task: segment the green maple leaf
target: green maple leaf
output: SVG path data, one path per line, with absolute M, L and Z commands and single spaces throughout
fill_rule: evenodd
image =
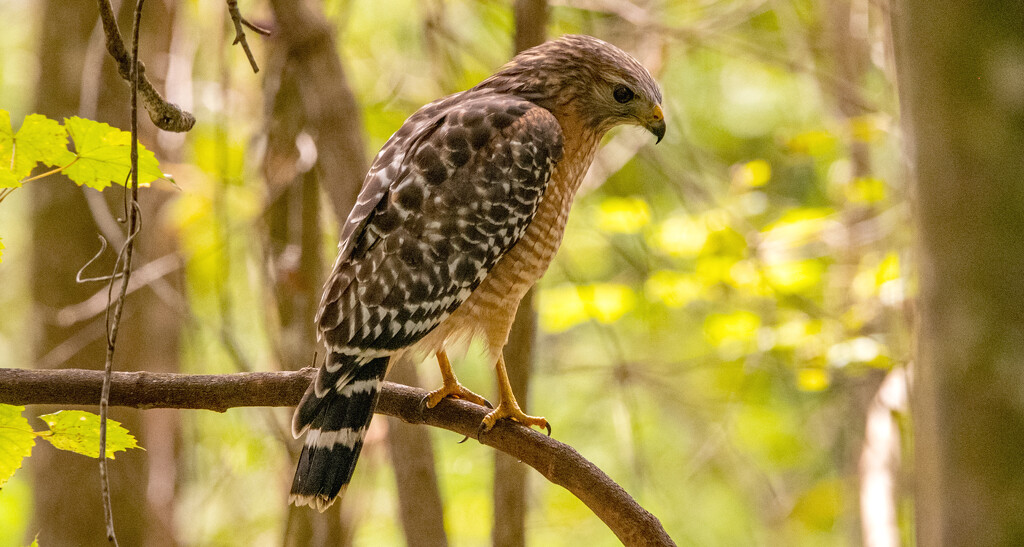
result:
M 67 149 L 67 133 L 60 124 L 39 114 L 29 114 L 24 120 L 20 129 L 14 134 L 11 126 L 9 112 L 0 111 L 0 187 L 19 187 L 23 179 L 27 177 L 39 162 L 56 167 L 62 167 L 75 161 L 75 155 Z
M 74 145 L 78 158 L 62 172 L 77 184 L 100 190 L 104 189 L 112 183 L 125 185 L 130 169 L 130 153 L 131 137 L 129 132 L 122 131 L 107 124 L 77 117 L 65 118 L 65 127 Z M 144 185 L 161 178 L 165 178 L 153 153 L 139 143 L 139 184 Z
M 0 404 L 0 488 L 4 485 L 21 466 L 23 459 L 29 456 L 34 445 L 36 434 L 22 414 L 24 407 Z
M 61 167 L 67 165 L 75 160 L 75 156 L 67 147 L 67 132 L 59 123 L 39 114 L 29 114 L 24 120 L 21 127 L 15 137 L 15 163 L 21 163 L 28 168 L 23 172 L 26 177 L 38 161 L 53 167 Z
M 96 458 L 99 454 L 100 419 L 98 415 L 83 411 L 65 410 L 39 417 L 49 426 L 51 432 L 43 437 L 58 449 L 66 450 Z M 119 422 L 107 419 L 107 436 L 106 457 L 113 459 L 115 451 L 122 451 L 131 448 L 141 448 L 134 437 Z
M 12 158 L 13 152 L 14 136 L 10 121 L 10 116 L 8 112 L 4 110 L 0 110 L 0 188 L 20 187 L 19 177 L 14 176 Z

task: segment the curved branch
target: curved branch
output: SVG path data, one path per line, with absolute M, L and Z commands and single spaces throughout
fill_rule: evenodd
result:
M 195 124 L 195 117 L 177 105 L 166 101 L 154 87 L 146 76 L 144 64 L 139 62 L 138 91 L 153 123 L 161 129 L 173 132 L 188 132 Z M 106 38 L 107 50 L 116 63 L 119 73 L 125 81 L 131 81 L 132 73 L 132 59 L 125 46 L 120 33 L 115 13 L 109 0 L 98 0 L 99 13 Z
M 675 545 L 656 517 L 644 509 L 614 481 L 571 447 L 535 431 L 507 421 L 500 421 L 491 431 L 478 437 L 478 442 L 502 451 L 533 467 L 551 482 L 567 489 L 591 509 L 625 545 Z M 251 406 L 291 406 L 297 403 L 315 375 L 315 369 L 308 367 L 295 372 L 259 372 L 218 375 L 191 375 L 143 372 L 115 372 L 112 377 L 110 405 L 139 408 L 173 408 L 224 411 L 229 408 Z M 0 403 L 20 405 L 31 404 L 92 405 L 99 399 L 104 372 L 78 369 L 43 370 L 0 369 Z M 396 417 L 409 423 L 431 425 L 475 438 L 486 409 L 463 401 L 445 399 L 433 409 L 419 408 L 426 391 L 385 381 L 376 412 Z

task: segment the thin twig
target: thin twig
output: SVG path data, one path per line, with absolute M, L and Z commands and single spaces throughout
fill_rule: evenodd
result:
M 241 44 L 241 45 L 254 73 L 259 73 L 259 68 L 247 41 L 243 26 L 247 27 L 261 35 L 269 35 L 270 32 L 251 23 L 244 19 L 241 15 L 237 4 L 237 0 L 227 0 L 228 10 L 235 28 L 235 37 L 233 44 Z
M 139 72 L 138 91 L 142 96 L 143 101 L 152 122 L 161 129 L 173 132 L 185 132 L 190 130 L 195 122 L 195 117 L 177 105 L 165 100 L 144 75 L 145 68 L 141 62 L 135 63 L 126 50 L 118 27 L 116 16 L 109 0 L 97 0 L 101 20 L 106 38 L 107 50 L 116 62 L 119 73 L 123 79 L 130 82 L 132 78 L 132 66 L 136 64 Z
M 130 151 L 131 167 L 130 206 L 128 213 L 128 234 L 122 250 L 124 256 L 123 279 L 112 317 L 107 313 L 107 347 L 100 403 L 100 425 L 99 464 L 101 480 L 101 486 L 108 541 L 117 547 L 118 543 L 116 537 L 112 512 L 106 453 L 107 431 L 107 410 L 109 403 L 114 354 L 117 336 L 131 272 L 135 236 L 138 232 L 140 212 L 138 202 L 138 96 L 141 65 L 138 61 L 139 28 L 144 0 L 138 0 L 135 7 L 132 31 L 130 114 L 131 147 Z M 117 278 L 119 260 L 116 260 L 107 290 L 112 292 L 115 279 Z M 108 295 L 108 312 L 110 299 Z
M 505 420 L 501 421 L 489 432 L 478 436 L 479 425 L 488 409 L 463 401 L 446 399 L 430 410 L 420 405 L 426 391 L 385 381 L 375 412 L 396 417 L 406 422 L 442 428 L 477 439 L 481 443 L 502 451 L 533 467 L 551 482 L 564 487 L 587 505 L 625 545 L 674 545 L 657 518 L 643 508 L 613 480 L 572 448 L 543 434 Z M 117 372 L 113 374 L 110 404 L 138 408 L 181 408 L 223 411 L 233 407 L 254 406 L 291 406 L 297 403 L 317 372 L 313 367 L 291 372 L 262 372 L 215 375 L 194 375 L 142 372 Z M 17 405 L 36 404 L 82 405 L 94 404 L 102 383 L 103 372 L 75 369 L 42 370 L 0 369 L 0 403 Z
M 272 33 L 270 30 L 259 26 L 252 23 L 244 18 L 240 17 L 241 23 L 248 28 L 259 34 L 263 36 L 268 36 Z

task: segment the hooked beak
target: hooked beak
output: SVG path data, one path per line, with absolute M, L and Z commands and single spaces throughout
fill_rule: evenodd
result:
M 664 119 L 664 114 L 660 105 L 655 105 L 650 118 L 644 125 L 644 127 L 657 137 L 656 144 L 662 140 L 666 131 L 666 125 Z

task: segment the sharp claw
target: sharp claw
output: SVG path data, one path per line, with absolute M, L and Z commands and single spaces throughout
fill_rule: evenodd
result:
M 457 445 L 458 444 L 462 444 L 468 440 L 470 436 L 466 435 L 465 435 L 462 440 L 458 441 Z
M 422 422 L 425 418 L 423 417 L 424 413 L 428 407 L 427 405 L 429 394 L 422 396 L 417 406 L 417 410 Z
M 485 398 L 483 400 L 485 404 L 486 407 L 493 410 L 495 408 L 490 401 Z
M 545 423 L 544 425 L 546 429 L 547 433 L 547 436 L 551 437 L 552 429 L 549 423 Z

